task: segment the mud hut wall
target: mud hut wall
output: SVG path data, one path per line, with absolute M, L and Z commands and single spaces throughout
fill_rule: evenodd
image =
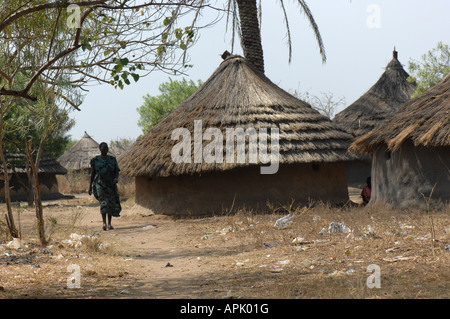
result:
M 207 215 L 227 213 L 232 209 L 245 208 L 261 211 L 268 211 L 268 201 L 275 207 L 288 204 L 295 200 L 294 204 L 308 204 L 309 200 L 319 200 L 331 203 L 345 203 L 348 199 L 348 194 L 344 163 L 335 163 L 333 164 L 303 164 L 280 166 L 278 173 L 271 175 L 260 175 L 260 167 L 251 167 L 222 172 L 214 172 L 198 175 L 188 175 L 151 178 L 140 176 L 136 177 L 136 203 L 153 210 L 156 214 L 177 215 Z
M 60 190 L 62 193 L 67 194 L 85 193 L 88 191 L 90 182 L 90 176 L 91 174 L 90 169 L 79 169 L 75 170 L 69 168 L 67 174 L 57 176 L 58 181 Z
M 386 145 L 378 146 L 375 150 L 373 155 L 372 170 L 372 196 L 371 203 L 386 202 L 398 207 L 409 207 L 413 206 L 424 207 L 434 187 L 431 199 L 432 206 L 442 203 L 449 203 L 450 199 L 450 147 L 416 147 L 409 141 L 402 143 L 399 149 L 392 151 L 387 151 Z
M 55 174 L 39 174 L 39 187 L 42 200 L 51 199 L 60 195 L 57 178 Z M 26 201 L 28 196 L 27 191 L 23 185 L 18 180 L 17 176 L 13 175 L 10 180 L 10 194 L 11 200 L 16 201 Z M 0 201 L 4 201 L 4 182 L 0 180 Z M 19 179 L 20 177 L 23 183 L 28 184 L 28 178 L 26 174 L 19 174 Z

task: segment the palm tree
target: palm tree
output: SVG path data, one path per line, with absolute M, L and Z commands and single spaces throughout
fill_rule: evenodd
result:
M 241 38 L 241 45 L 242 45 L 245 58 L 259 70 L 264 73 L 264 61 L 259 24 L 261 19 L 261 0 L 259 0 L 259 10 L 257 4 L 257 0 L 228 0 L 228 12 L 232 15 L 233 43 L 235 31 L 237 30 Z M 313 30 L 318 44 L 323 63 L 326 62 L 325 48 L 317 25 L 308 6 L 304 0 L 297 0 L 302 10 L 308 19 Z M 291 34 L 286 9 L 284 4 L 284 0 L 279 0 L 284 16 L 284 20 L 287 30 L 289 57 L 289 63 L 291 60 L 292 53 L 291 38 Z M 239 16 L 239 20 L 237 19 L 236 8 L 238 8 Z
M 241 37 L 241 42 L 245 58 L 264 74 L 264 63 L 260 32 L 257 6 L 256 5 L 256 0 L 246 1 L 248 0 L 237 0 L 239 14 Z

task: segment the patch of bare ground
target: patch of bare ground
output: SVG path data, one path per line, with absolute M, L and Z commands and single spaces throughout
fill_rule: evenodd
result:
M 337 208 L 320 205 L 308 208 L 292 209 L 293 221 L 283 229 L 274 228 L 275 221 L 287 213 L 260 214 L 243 210 L 216 217 L 178 219 L 155 215 L 131 202 L 124 203 L 122 217 L 113 219 L 114 231 L 101 231 L 101 217 L 95 201 L 84 195 L 74 199 L 47 202 L 44 212 L 50 245 L 44 249 L 38 246 L 35 229 L 34 210 L 16 205 L 15 213 L 18 218 L 22 236 L 20 244 L 16 249 L 6 234 L 4 225 L 0 225 L 0 298 L 210 298 L 214 299 L 231 298 L 449 298 L 450 279 L 448 275 L 450 234 L 449 207 L 430 213 L 418 210 L 396 210 L 386 206 Z M 71 277 L 77 272 L 72 269 L 79 269 L 79 288 L 74 288 L 75 281 Z M 373 286 L 378 275 L 379 288 Z M 374 266 L 379 268 L 379 273 L 373 272 Z

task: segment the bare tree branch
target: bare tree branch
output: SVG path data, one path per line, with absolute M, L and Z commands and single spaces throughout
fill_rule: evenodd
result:
M 0 23 L 0 33 L 8 26 L 12 23 L 20 18 L 32 13 L 42 11 L 47 9 L 56 8 L 66 8 L 70 5 L 78 5 L 79 7 L 83 7 L 104 4 L 107 0 L 102 0 L 98 1 L 86 1 L 80 2 L 58 1 L 52 2 L 35 6 L 19 11 L 16 10 L 15 13 L 11 14 Z M 33 1 L 29 1 L 30 4 Z
M 107 0 L 95 1 L 58 1 L 35 5 L 30 1 L 0 14 L 0 48 L 4 53 L 0 58 L 0 96 L 19 97 L 35 101 L 32 91 L 35 83 L 40 82 L 49 84 L 63 80 L 67 88 L 83 90 L 90 80 L 100 83 L 111 83 L 122 88 L 124 83 L 129 84 L 128 74 L 136 81 L 156 69 L 172 73 L 182 73 L 187 60 L 186 49 L 195 42 L 195 31 L 199 28 L 196 24 L 200 9 L 207 8 L 217 9 L 201 0 L 159 1 L 150 1 L 138 4 L 129 0 L 117 1 Z M 66 26 L 64 9 L 73 4 L 83 8 L 81 20 L 77 29 L 71 29 Z M 181 27 L 174 22 L 190 12 L 194 13 L 190 27 Z M 29 79 L 21 86 L 11 84 L 16 76 Z M 24 19 L 30 19 L 30 27 L 23 28 Z M 33 18 L 38 22 L 33 25 Z

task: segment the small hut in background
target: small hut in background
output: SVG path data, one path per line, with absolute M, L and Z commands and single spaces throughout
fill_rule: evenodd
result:
M 44 159 L 40 161 L 38 171 L 39 187 L 42 200 L 49 200 L 63 198 L 64 196 L 59 190 L 57 176 L 64 176 L 68 171 L 55 159 Z M 23 164 L 23 157 L 18 157 L 16 158 L 9 158 L 9 161 L 13 163 L 22 163 L 15 165 L 10 165 L 8 171 L 11 177 L 9 184 L 10 186 L 10 196 L 12 201 L 32 201 L 32 196 L 33 196 L 26 168 Z M 4 186 L 5 184 L 3 180 L 0 180 L 0 201 L 4 201 Z
M 384 72 L 375 84 L 364 94 L 353 103 L 339 113 L 333 118 L 333 122 L 338 124 L 355 138 L 357 138 L 373 130 L 382 121 L 390 116 L 405 103 L 411 99 L 411 95 L 416 91 L 416 85 L 407 81 L 409 74 L 404 70 L 402 65 L 398 59 L 398 54 L 394 48 L 392 60 L 388 64 Z M 365 185 L 366 179 L 371 173 L 371 159 L 369 156 L 359 155 L 356 161 L 346 163 L 347 180 L 350 186 L 357 187 L 361 187 Z
M 151 209 L 157 214 L 182 215 L 218 214 L 243 207 L 265 211 L 269 202 L 276 207 L 288 204 L 307 204 L 309 200 L 327 202 L 333 204 L 348 202 L 348 195 L 344 164 L 352 156 L 347 152 L 352 137 L 307 104 L 281 89 L 239 55 L 226 58 L 208 80 L 192 96 L 187 99 L 118 158 L 122 174 L 135 177 L 136 191 L 136 203 Z M 227 154 L 225 143 L 227 128 L 258 129 L 267 128 L 269 137 L 272 129 L 279 129 L 279 168 L 275 174 L 261 174 L 261 166 L 266 166 L 259 157 L 257 162 L 249 162 L 249 135 L 245 139 L 246 162 L 228 161 L 226 156 L 236 159 L 238 146 L 234 146 L 233 154 Z M 196 159 L 196 151 L 204 152 L 212 142 L 211 130 L 223 133 L 223 140 L 213 140 L 223 147 L 223 162 Z M 173 139 L 173 134 L 178 129 L 187 129 L 192 138 L 188 143 L 187 162 L 175 163 L 171 155 L 175 145 L 180 145 L 179 137 Z M 194 141 L 196 133 L 203 136 L 200 143 Z M 194 121 L 202 121 L 202 128 L 195 128 Z M 269 142 L 269 153 L 276 147 Z
M 100 155 L 99 144 L 90 136 L 85 132 L 82 138 L 73 146 L 57 159 L 63 167 L 67 169 L 68 175 L 58 178 L 58 180 L 61 186 L 61 190 L 66 193 L 78 193 L 85 192 L 89 189 L 90 173 L 90 160 L 95 156 Z
M 407 103 L 375 129 L 367 134 L 357 139 L 352 145 L 350 150 L 372 154 L 372 195 L 370 203 L 386 202 L 398 207 L 424 206 L 429 199 L 432 206 L 442 203 L 449 203 L 450 197 L 450 73 L 439 84 Z
M 99 144 L 86 133 L 83 136 L 77 143 L 58 158 L 58 160 L 62 166 L 71 171 L 86 171 L 90 169 L 90 160 L 94 157 L 100 154 L 99 148 Z

